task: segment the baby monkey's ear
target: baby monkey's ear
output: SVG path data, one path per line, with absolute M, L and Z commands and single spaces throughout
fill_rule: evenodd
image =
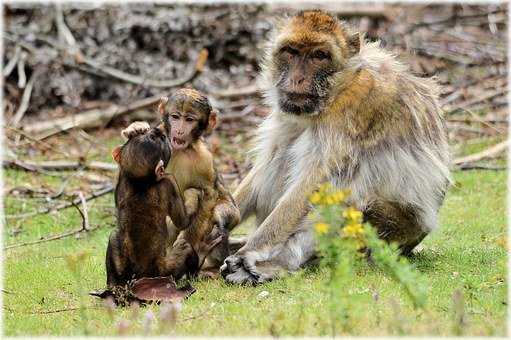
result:
M 165 106 L 168 102 L 168 97 L 164 96 L 165 97 L 161 97 L 158 107 L 158 112 L 162 115 L 166 114 L 165 113 Z
M 160 160 L 157 165 L 155 169 L 155 173 L 157 181 L 159 181 L 163 178 L 165 177 L 165 168 L 163 160 Z
M 206 129 L 206 133 L 208 134 L 212 133 L 213 129 L 215 128 L 217 123 L 217 119 L 218 111 L 217 112 L 214 108 L 210 113 L 208 121 L 208 125 Z
M 118 146 L 113 149 L 112 154 L 113 159 L 116 163 L 120 164 L 121 154 L 121 146 Z

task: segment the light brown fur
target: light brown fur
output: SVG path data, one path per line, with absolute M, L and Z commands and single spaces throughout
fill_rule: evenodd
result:
M 253 167 L 234 194 L 243 219 L 252 213 L 256 214 L 258 227 L 239 251 L 227 259 L 222 269 L 227 281 L 237 283 L 259 283 L 272 279 L 279 268 L 285 270 L 296 270 L 314 254 L 313 232 L 307 214 L 311 210 L 306 198 L 321 183 L 327 181 L 339 188 L 349 188 L 352 192 L 349 203 L 364 212 L 364 217 L 373 223 L 383 239 L 398 242 L 407 254 L 437 225 L 436 217 L 450 179 L 448 167 L 449 155 L 443 121 L 437 99 L 438 89 L 435 80 L 414 77 L 405 65 L 374 43 L 367 43 L 335 18 L 321 11 L 304 12 L 282 22 L 271 39 L 262 66 L 263 87 L 268 88 L 266 98 L 273 111 L 260 126 L 255 142 Z M 328 80 L 312 90 L 322 98 L 314 111 L 285 112 L 281 105 L 282 92 L 279 86 L 296 87 L 296 82 L 283 83 L 280 71 L 287 58 L 279 58 L 282 48 L 291 42 L 295 51 L 283 53 L 304 53 L 300 58 L 308 55 L 298 49 L 308 48 L 312 51 L 319 46 L 328 46 L 330 57 Z

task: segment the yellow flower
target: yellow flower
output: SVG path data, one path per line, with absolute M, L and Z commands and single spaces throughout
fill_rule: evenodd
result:
M 324 202 L 327 205 L 331 205 L 335 204 L 334 198 L 330 195 L 325 197 Z
M 347 219 L 354 221 L 360 222 L 362 219 L 362 212 L 352 207 L 348 207 L 343 213 L 343 216 Z
M 321 184 L 319 188 L 319 192 L 324 193 L 330 191 L 331 187 L 331 184 L 328 182 L 324 182 L 326 183 Z
M 313 204 L 319 204 L 321 202 L 322 196 L 319 192 L 314 192 L 311 196 L 310 194 L 309 201 Z
M 319 222 L 314 225 L 316 232 L 320 234 L 324 234 L 327 233 L 330 227 L 330 225 L 326 223 L 320 222 Z
M 364 228 L 363 230 L 362 224 L 358 223 L 350 223 L 346 225 L 343 230 L 345 235 L 349 237 L 356 237 L 362 235 L 364 232 Z
M 336 203 L 341 203 L 345 200 L 346 196 L 344 192 L 342 191 L 338 191 L 331 195 L 332 196 Z

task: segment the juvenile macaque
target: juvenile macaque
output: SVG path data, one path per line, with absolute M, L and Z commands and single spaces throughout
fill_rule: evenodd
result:
M 208 199 L 203 199 L 198 208 L 196 221 L 192 227 L 185 230 L 177 239 L 184 239 L 193 244 L 197 242 L 206 235 L 214 234 L 222 238 L 221 244 L 216 247 L 207 258 L 203 268 L 208 269 L 218 268 L 228 254 L 228 230 L 239 222 L 239 211 L 230 194 L 225 188 L 213 164 L 213 156 L 201 138 L 204 133 L 211 132 L 216 125 L 217 114 L 212 108 L 208 98 L 197 90 L 189 89 L 180 89 L 175 92 L 170 99 L 162 98 L 157 111 L 163 116 L 160 128 L 164 128 L 169 139 L 173 155 L 168 168 L 169 173 L 175 178 L 179 188 L 184 191 L 190 188 L 202 189 Z M 127 139 L 145 133 L 148 127 L 147 123 L 135 122 L 122 133 Z
M 415 77 L 405 65 L 375 43 L 367 43 L 333 16 L 321 11 L 306 11 L 279 23 L 270 41 L 262 67 L 268 103 L 273 110 L 259 128 L 256 141 L 254 166 L 233 195 L 243 219 L 255 212 L 258 227 L 239 251 L 226 259 L 221 272 L 227 281 L 238 283 L 261 283 L 276 277 L 280 271 L 295 271 L 314 255 L 314 234 L 308 214 L 311 208 L 307 199 L 320 183 L 329 182 L 335 187 L 352 191 L 350 204 L 363 211 L 365 219 L 375 226 L 381 238 L 399 244 L 403 253 L 408 255 L 437 225 L 437 215 L 450 180 L 448 167 L 449 155 L 443 121 L 437 99 L 438 88 L 435 80 Z
M 115 192 L 115 203 L 117 210 L 118 228 L 111 233 L 106 255 L 107 287 L 125 285 L 129 280 L 145 277 L 171 276 L 176 280 L 186 274 L 192 275 L 196 273 L 205 257 L 222 239 L 205 237 L 193 244 L 185 241 L 175 242 L 171 240 L 166 223 L 166 217 L 170 216 L 173 223 L 179 230 L 185 230 L 195 223 L 195 216 L 186 211 L 183 195 L 172 177 L 165 174 L 165 168 L 171 157 L 169 142 L 162 128 L 154 128 L 145 134 L 133 138 L 121 147 L 116 147 L 112 154 L 114 159 L 119 165 L 119 177 Z M 190 198 L 197 200 L 198 196 Z

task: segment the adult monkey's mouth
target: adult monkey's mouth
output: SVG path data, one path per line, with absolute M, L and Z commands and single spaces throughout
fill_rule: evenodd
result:
M 279 105 L 282 110 L 287 113 L 295 114 L 295 115 L 315 113 L 319 106 L 320 98 L 318 95 L 307 93 L 289 92 L 281 91 L 279 101 Z

